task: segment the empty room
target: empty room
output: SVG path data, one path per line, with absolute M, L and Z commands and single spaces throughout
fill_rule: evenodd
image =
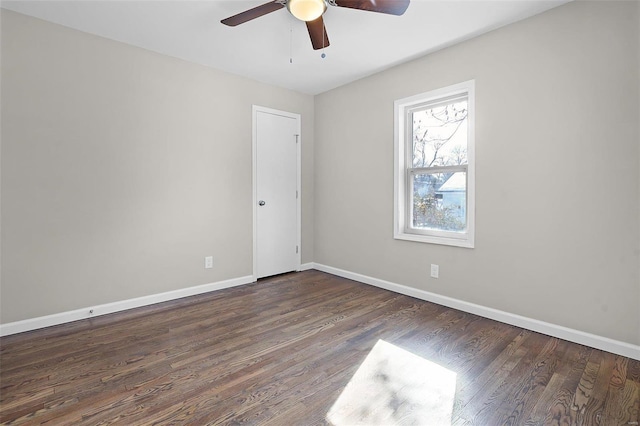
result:
M 640 421 L 640 1 L 527 0 L 403 0 L 1 1 L 0 21 L 0 424 L 95 425 L 99 424 L 402 425 L 638 425 Z

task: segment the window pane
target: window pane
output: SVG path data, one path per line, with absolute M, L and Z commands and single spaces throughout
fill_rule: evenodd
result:
M 467 182 L 466 171 L 445 173 L 425 173 L 413 175 L 412 227 L 418 229 L 431 229 L 447 231 L 464 232 L 466 228 L 466 204 Z
M 413 127 L 412 131 L 413 151 L 413 168 L 467 164 L 467 118 L 468 114 L 467 99 L 454 101 L 444 105 L 440 105 L 413 112 L 412 117 Z

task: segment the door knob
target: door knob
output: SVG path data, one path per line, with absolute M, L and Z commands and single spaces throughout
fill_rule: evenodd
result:
M 258 204 L 260 205 L 258 206 L 263 206 L 267 203 L 264 202 L 266 201 L 260 200 Z

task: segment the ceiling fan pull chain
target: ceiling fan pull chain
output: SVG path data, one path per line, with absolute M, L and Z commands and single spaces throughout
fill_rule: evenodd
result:
M 293 62 L 292 57 L 292 47 L 293 41 L 292 43 L 293 38 L 292 31 L 292 26 L 290 23 L 290 64 L 294 63 Z

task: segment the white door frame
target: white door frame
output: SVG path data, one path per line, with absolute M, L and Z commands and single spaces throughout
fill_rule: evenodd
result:
M 258 195 L 257 192 L 257 116 L 258 112 L 268 113 L 278 115 L 295 119 L 297 124 L 297 141 L 296 145 L 297 155 L 296 186 L 297 190 L 296 215 L 297 219 L 296 230 L 296 243 L 297 247 L 296 260 L 296 271 L 300 271 L 301 259 L 301 200 L 302 196 L 301 191 L 301 118 L 300 114 L 292 113 L 256 105 L 252 105 L 252 188 L 253 218 L 253 282 L 257 281 L 257 251 L 258 253 L 257 230 Z

